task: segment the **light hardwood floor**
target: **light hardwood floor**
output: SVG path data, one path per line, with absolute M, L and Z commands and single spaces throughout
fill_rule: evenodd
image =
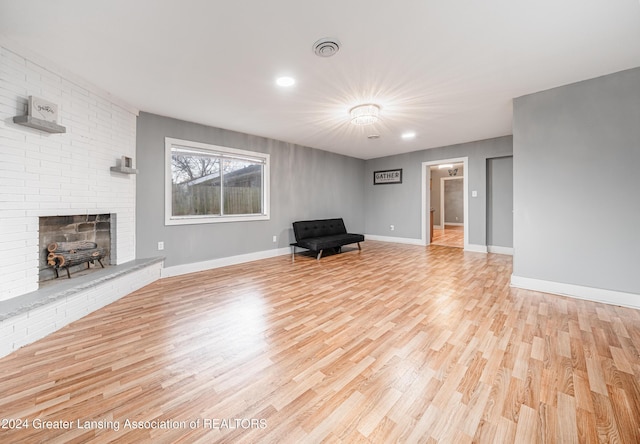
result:
M 436 245 L 452 247 L 459 248 L 464 248 L 464 226 L 456 226 L 446 225 L 444 229 L 434 229 L 433 234 L 433 239 L 431 243 L 432 245 Z
M 0 360 L 0 418 L 29 420 L 29 429 L 0 429 L 0 442 L 143 442 L 342 443 L 365 442 L 483 443 L 640 442 L 640 311 L 510 288 L 511 257 L 436 246 L 423 247 L 366 241 L 361 252 L 345 247 L 343 253 L 320 259 L 298 254 L 294 263 L 286 256 L 158 281 Z M 126 421 L 152 421 L 139 429 L 125 428 Z M 160 429 L 162 421 L 176 421 L 177 429 Z M 68 429 L 52 429 L 62 421 L 73 421 Z M 59 421 L 43 426 L 42 420 Z

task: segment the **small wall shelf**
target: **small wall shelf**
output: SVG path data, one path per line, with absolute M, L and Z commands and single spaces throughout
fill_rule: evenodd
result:
M 124 174 L 137 174 L 137 169 L 127 167 L 117 166 L 113 166 L 109 169 L 113 172 Z
M 133 159 L 126 156 L 122 156 L 120 160 L 118 161 L 116 166 L 110 168 L 111 171 L 123 174 L 137 174 L 137 169 L 133 168 Z
M 14 123 L 36 129 L 50 133 L 66 133 L 66 127 L 58 125 L 54 122 L 47 121 L 30 116 L 16 116 L 12 118 Z

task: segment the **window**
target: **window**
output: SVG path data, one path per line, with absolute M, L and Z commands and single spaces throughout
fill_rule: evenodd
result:
M 166 225 L 225 222 L 269 219 L 269 154 L 260 153 L 170 138 L 165 138 L 166 161 L 165 220 Z

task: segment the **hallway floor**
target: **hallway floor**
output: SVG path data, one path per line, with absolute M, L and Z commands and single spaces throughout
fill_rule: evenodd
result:
M 464 226 L 459 226 L 445 225 L 445 229 L 434 229 L 432 245 L 447 246 L 447 247 L 464 248 Z

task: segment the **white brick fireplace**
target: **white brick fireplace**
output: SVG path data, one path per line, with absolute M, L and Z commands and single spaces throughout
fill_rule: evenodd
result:
M 111 258 L 111 264 L 121 264 L 135 259 L 135 208 L 136 176 L 109 171 L 123 155 L 135 159 L 137 110 L 93 86 L 33 55 L 24 56 L 9 45 L 0 42 L 0 126 L 0 302 L 38 290 L 39 249 L 39 217 L 116 213 L 117 255 Z M 52 134 L 13 123 L 12 117 L 26 115 L 27 100 L 31 94 L 58 105 L 59 115 L 58 124 L 66 127 L 66 133 Z
M 135 160 L 137 110 L 127 104 L 68 72 L 0 37 L 0 338 L 0 358 L 160 278 L 164 258 L 136 259 L 135 247 L 136 175 L 110 170 L 125 156 Z M 42 248 L 39 244 L 39 218 L 53 216 L 73 216 L 77 220 L 79 215 L 87 215 L 87 221 L 92 222 L 92 214 L 102 225 L 101 214 L 109 217 L 110 267 L 73 279 L 61 278 L 39 289 L 39 271 Z M 57 105 L 59 117 L 55 129 L 66 128 L 64 133 L 50 133 L 15 123 L 13 117 L 26 115 L 29 95 Z

